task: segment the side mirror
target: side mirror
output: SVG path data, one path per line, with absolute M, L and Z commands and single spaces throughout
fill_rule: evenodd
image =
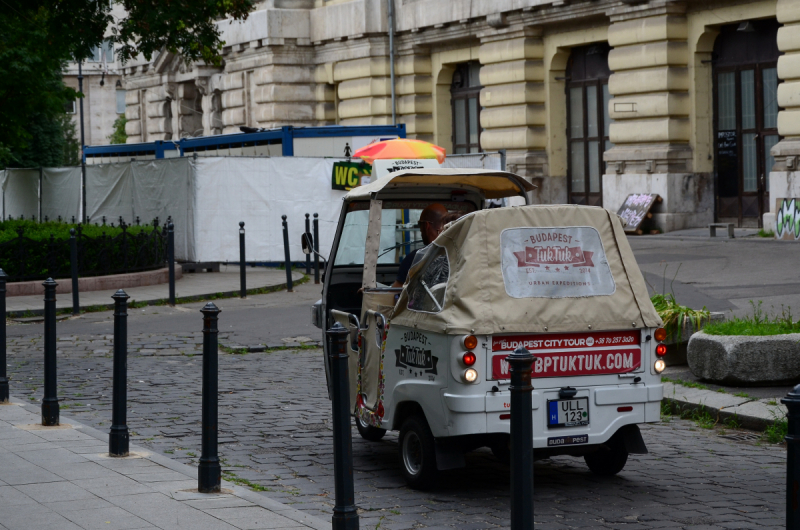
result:
M 311 255 L 313 252 L 313 238 L 312 233 L 306 232 L 302 234 L 302 250 L 305 255 Z

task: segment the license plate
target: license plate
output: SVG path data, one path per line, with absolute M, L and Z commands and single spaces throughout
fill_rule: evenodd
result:
M 549 427 L 563 427 L 582 426 L 589 425 L 588 397 L 580 398 L 560 400 L 548 400 L 548 418 L 547 423 Z

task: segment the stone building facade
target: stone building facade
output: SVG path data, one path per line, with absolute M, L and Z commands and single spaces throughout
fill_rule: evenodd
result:
M 616 210 L 629 192 L 656 192 L 664 199 L 655 209 L 656 224 L 665 231 L 728 220 L 753 227 L 772 209 L 775 197 L 800 196 L 800 184 L 792 183 L 800 158 L 800 0 L 394 0 L 396 115 L 411 137 L 432 141 L 452 152 L 507 150 L 508 168 L 538 184 L 533 202 L 593 204 Z M 243 23 L 222 22 L 224 64 L 220 67 L 186 63 L 166 51 L 150 62 L 133 62 L 124 66 L 128 142 L 177 139 L 182 137 L 238 132 L 240 126 L 273 127 L 282 125 L 385 124 L 392 122 L 392 92 L 387 0 L 266 0 Z

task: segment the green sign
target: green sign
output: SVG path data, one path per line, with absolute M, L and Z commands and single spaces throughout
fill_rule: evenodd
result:
M 348 191 L 363 184 L 368 183 L 372 170 L 371 166 L 362 162 L 335 162 L 333 166 L 332 179 L 332 189 L 337 190 L 343 190 Z M 363 177 L 367 177 L 367 180 L 362 182 Z

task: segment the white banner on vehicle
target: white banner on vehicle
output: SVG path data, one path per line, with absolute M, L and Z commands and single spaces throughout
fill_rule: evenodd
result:
M 611 295 L 616 291 L 616 287 L 599 233 L 592 227 L 522 227 L 503 230 L 501 236 L 502 268 L 505 288 L 508 295 L 514 298 L 557 298 Z

